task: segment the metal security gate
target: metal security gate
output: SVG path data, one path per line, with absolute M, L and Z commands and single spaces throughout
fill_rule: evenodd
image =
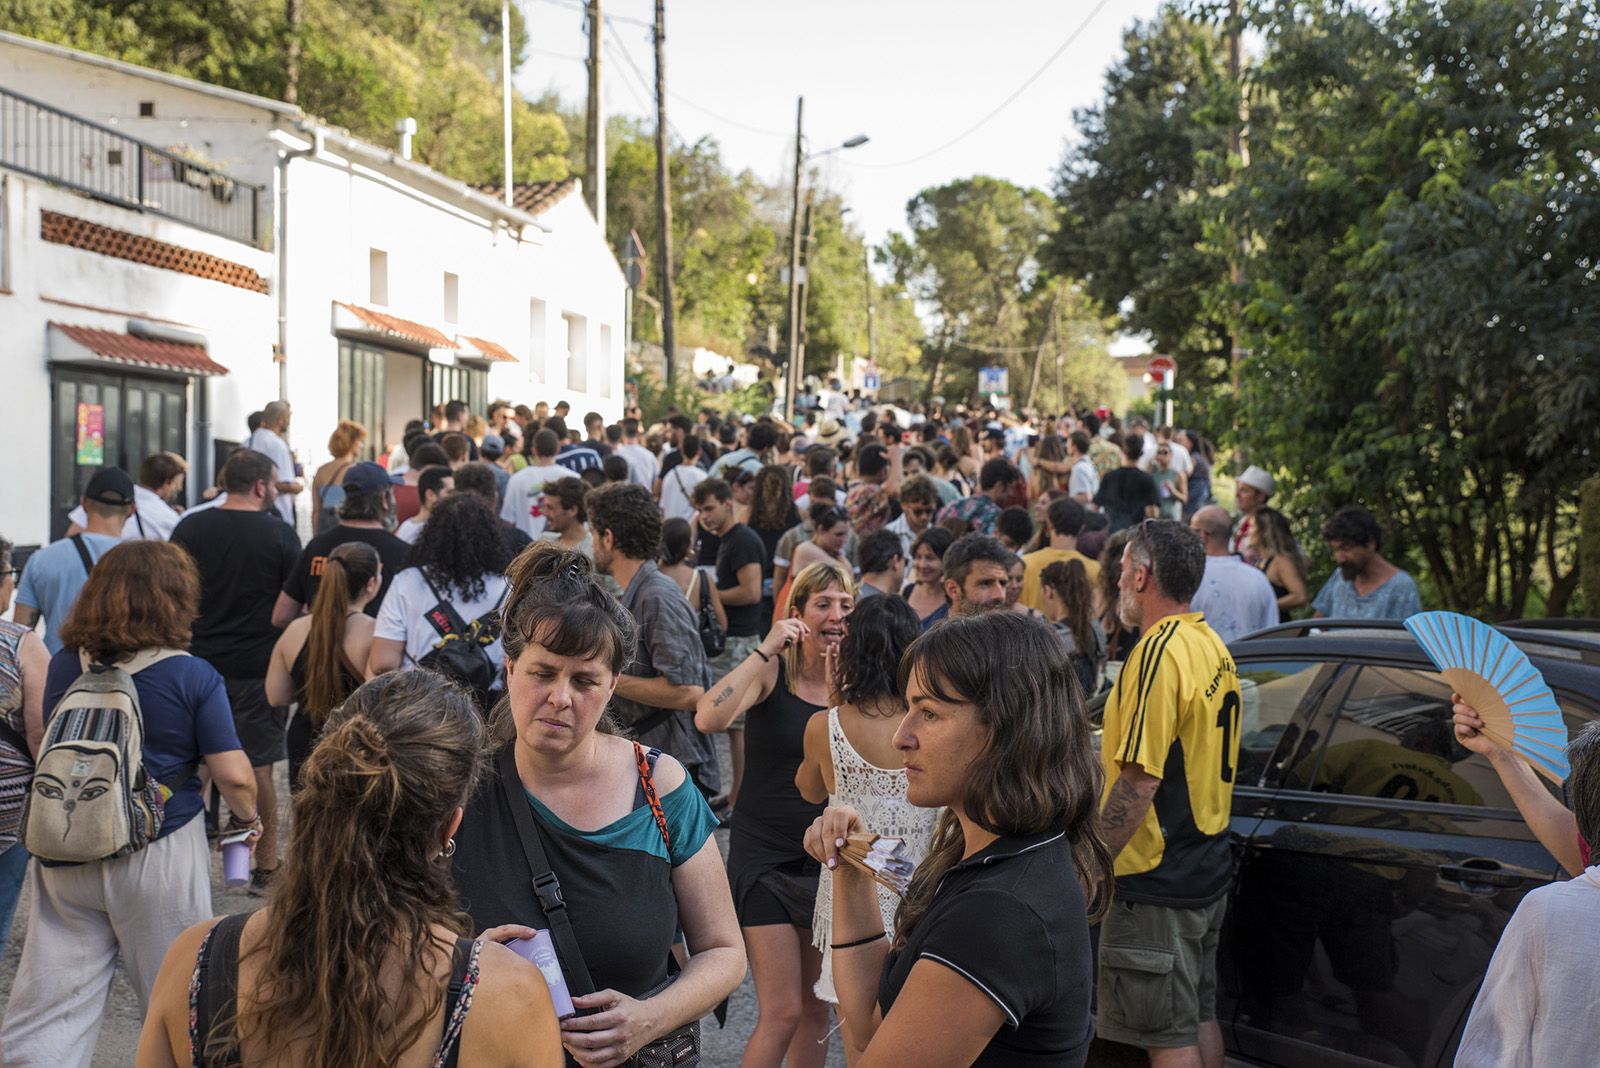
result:
M 385 421 L 386 393 L 386 352 L 360 345 L 347 340 L 340 340 L 338 362 L 338 410 L 340 418 L 353 420 L 367 429 L 367 435 L 362 453 L 363 459 L 373 459 L 387 440 Z
M 427 401 L 429 410 L 453 400 L 459 400 L 467 404 L 470 410 L 480 415 L 486 414 L 488 398 L 488 374 L 486 370 L 458 365 L 450 366 L 431 363 L 426 364 L 429 374 Z
M 76 506 L 90 477 L 103 466 L 120 467 L 136 479 L 140 465 L 146 457 L 165 450 L 187 458 L 188 418 L 188 381 L 56 366 L 52 372 L 51 499 L 51 539 L 62 537 L 68 525 L 67 513 Z

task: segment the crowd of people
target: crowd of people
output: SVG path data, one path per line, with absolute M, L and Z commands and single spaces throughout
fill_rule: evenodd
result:
M 671 411 L 651 426 L 633 409 L 618 421 L 496 401 L 483 413 L 452 400 L 387 444 L 341 419 L 309 483 L 289 446 L 290 406 L 268 403 L 196 505 L 181 507 L 187 464 L 169 453 L 91 476 L 63 538 L 31 554 L 19 576 L 1 539 L 0 706 L 0 949 L 26 879 L 31 895 L 21 962 L 0 1029 L 0 1066 L 87 1066 L 119 955 L 146 1016 L 139 1064 L 694 1064 L 700 1025 L 751 972 L 760 1014 L 742 1060 L 746 1068 L 822 1065 L 834 1015 L 851 1065 L 1082 1064 L 1094 1034 L 1146 1048 L 1154 1065 L 1221 1065 L 1215 961 L 1231 868 L 1227 833 L 1242 700 L 1228 642 L 1300 615 L 1399 619 L 1421 608 L 1414 580 L 1383 556 L 1380 526 L 1359 504 L 1339 509 L 1319 529 L 1336 569 L 1312 597 L 1308 560 L 1262 466 L 1237 475 L 1234 514 L 1215 500 L 1219 461 L 1201 434 L 1094 411 L 1021 421 L 991 410 L 816 410 L 799 422 Z M 77 859 L 61 842 L 107 792 L 150 826 L 104 856 Z M 212 921 L 210 846 L 244 841 L 258 912 Z M 902 897 L 842 860 L 853 834 L 892 837 L 916 869 Z M 141 763 L 143 774 L 58 780 L 56 754 L 74 745 Z M 567 987 L 558 993 L 511 946 L 548 931 Z M 1096 752 L 1085 701 L 1105 694 L 1104 734 Z M 134 740 L 98 726 L 120 715 L 143 724 Z M 1459 707 L 1457 735 L 1478 746 L 1473 710 Z M 274 771 L 285 761 L 291 796 L 279 798 Z

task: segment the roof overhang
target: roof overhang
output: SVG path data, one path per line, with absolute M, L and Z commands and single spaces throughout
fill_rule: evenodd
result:
M 51 321 L 48 325 L 48 356 L 51 363 L 89 364 L 106 364 L 185 376 L 221 376 L 229 373 L 227 368 L 211 359 L 205 345 L 137 336 L 133 334 L 61 323 Z

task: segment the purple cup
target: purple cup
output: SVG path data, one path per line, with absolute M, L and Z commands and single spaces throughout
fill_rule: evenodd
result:
M 553 1006 L 558 1019 L 565 1019 L 577 1014 L 561 969 L 559 958 L 549 931 L 540 928 L 532 938 L 511 940 L 504 945 L 539 968 L 544 977 L 551 996 Z
M 223 845 L 222 850 L 224 881 L 226 887 L 233 888 L 242 887 L 248 883 L 250 872 L 250 850 L 247 842 L 236 842 Z

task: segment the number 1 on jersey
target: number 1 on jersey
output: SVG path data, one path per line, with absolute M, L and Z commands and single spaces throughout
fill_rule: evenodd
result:
M 1238 729 L 1241 704 L 1240 693 L 1236 690 L 1229 690 L 1225 695 L 1217 716 L 1216 724 L 1223 732 L 1223 742 L 1221 752 L 1221 782 L 1232 783 L 1234 779 L 1234 767 L 1231 761 L 1231 753 L 1234 736 Z

